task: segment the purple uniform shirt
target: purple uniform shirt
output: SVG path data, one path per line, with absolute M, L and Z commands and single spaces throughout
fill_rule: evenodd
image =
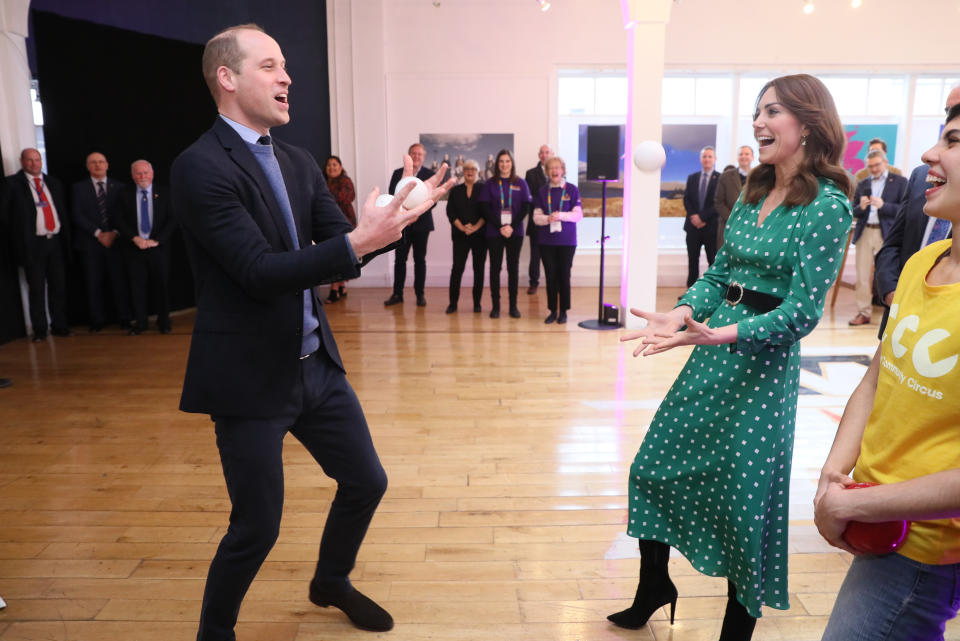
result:
M 523 236 L 524 203 L 532 203 L 532 198 L 526 182 L 518 176 L 513 183 L 508 183 L 506 179 L 495 178 L 487 181 L 480 192 L 480 201 L 485 203 L 486 237 L 493 238 L 500 236 L 501 218 L 501 209 L 509 209 L 512 214 L 513 237 Z
M 534 203 L 534 208 L 540 208 L 545 215 L 554 212 L 571 212 L 574 207 L 581 206 L 579 192 L 576 186 L 566 182 L 563 187 L 556 187 L 544 186 L 540 191 Z M 562 221 L 562 230 L 551 234 L 549 225 L 537 226 L 536 230 L 537 236 L 537 243 L 541 245 L 562 246 L 577 246 L 576 222 Z M 547 202 L 548 192 L 550 200 L 549 207 Z

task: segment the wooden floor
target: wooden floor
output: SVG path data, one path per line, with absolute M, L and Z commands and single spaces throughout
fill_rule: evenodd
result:
M 362 401 L 391 486 L 372 524 L 353 576 L 354 584 L 391 610 L 398 625 L 383 637 L 406 641 L 489 641 L 709 640 L 717 637 L 725 600 L 725 581 L 698 575 L 681 556 L 670 561 L 681 596 L 672 628 L 661 609 L 646 628 L 629 632 L 610 626 L 604 616 L 629 604 L 638 572 L 636 541 L 624 536 L 626 472 L 648 423 L 689 352 L 679 351 L 637 360 L 616 342 L 619 332 L 587 331 L 576 326 L 597 309 L 594 289 L 576 290 L 570 325 L 544 325 L 543 297 L 521 295 L 522 319 L 490 319 L 462 302 L 460 313 L 445 316 L 445 291 L 428 289 L 428 307 L 381 305 L 387 291 L 352 288 L 345 301 L 327 307 L 353 385 Z M 0 376 L 15 378 L 0 394 L 0 587 L 8 607 L 0 612 L 0 641 L 185 641 L 194 639 L 205 571 L 227 522 L 229 508 L 210 419 L 176 410 L 193 315 L 175 316 L 173 334 L 129 337 L 115 330 L 32 343 L 23 339 L 0 347 Z M 810 500 L 842 406 L 876 344 L 876 326 L 848 328 L 854 310 L 851 291 L 842 291 L 837 308 L 804 343 L 804 354 L 825 362 L 805 368 L 791 499 L 790 611 L 765 610 L 754 639 L 819 639 L 850 558 L 824 545 L 812 527 Z M 382 636 L 355 630 L 338 611 L 311 606 L 305 594 L 333 486 L 301 446 L 291 438 L 286 449 L 286 509 L 280 539 L 246 598 L 237 632 L 241 641 L 331 641 Z M 668 309 L 680 290 L 663 289 L 659 307 Z M 955 625 L 947 638 L 960 638 Z

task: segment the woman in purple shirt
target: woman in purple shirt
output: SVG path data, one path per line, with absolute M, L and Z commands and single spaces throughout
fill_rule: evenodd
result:
M 509 313 L 512 318 L 520 318 L 521 314 L 517 306 L 519 259 L 523 237 L 523 221 L 531 209 L 532 199 L 526 182 L 517 176 L 512 155 L 509 150 L 503 149 L 496 155 L 497 176 L 487 181 L 480 193 L 480 201 L 485 203 L 486 235 L 490 260 L 490 280 L 492 307 L 490 318 L 499 318 L 500 300 L 500 274 L 504 251 L 506 249 L 507 259 L 509 303 Z
M 583 216 L 578 188 L 564 180 L 566 170 L 564 161 L 556 156 L 548 158 L 545 164 L 549 183 L 540 190 L 534 202 L 533 220 L 536 225 L 537 242 L 541 249 L 541 256 L 545 270 L 549 314 L 544 322 L 548 324 L 555 322 L 562 324 L 568 322 L 566 313 L 570 306 L 570 274 L 577 243 L 576 224 Z

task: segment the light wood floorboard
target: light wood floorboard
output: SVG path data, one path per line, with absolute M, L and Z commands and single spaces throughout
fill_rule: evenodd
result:
M 446 290 L 427 290 L 428 307 L 383 307 L 386 290 L 351 288 L 345 301 L 326 307 L 352 382 L 362 402 L 391 485 L 372 525 L 352 578 L 356 585 L 394 613 L 397 629 L 381 637 L 409 641 L 579 641 L 716 640 L 725 602 L 725 581 L 700 575 L 679 555 L 671 559 L 671 572 L 681 592 L 673 627 L 662 608 L 644 630 L 624 631 L 609 625 L 604 616 L 629 604 L 636 584 L 638 558 L 635 541 L 624 534 L 626 473 L 653 413 L 686 359 L 689 348 L 637 360 L 616 340 L 620 332 L 588 332 L 575 323 L 593 317 L 595 290 L 575 290 L 570 324 L 544 325 L 544 295 L 520 296 L 521 319 L 494 319 L 470 312 L 465 288 L 458 314 L 444 315 Z M 0 375 L 16 381 L 0 393 L 0 590 L 9 607 L 0 612 L 0 641 L 187 641 L 194 638 L 206 568 L 227 523 L 229 506 L 210 419 L 177 411 L 193 313 L 176 314 L 173 335 L 126 336 L 116 329 L 35 343 L 23 339 L 0 347 Z M 355 630 L 338 610 L 314 608 L 305 597 L 319 538 L 334 487 L 301 446 L 289 438 L 286 449 L 286 504 L 280 538 L 247 596 L 237 629 L 240 641 L 334 641 L 375 636 Z M 810 373 L 809 390 L 838 399 L 823 407 L 800 405 L 793 481 L 790 532 L 790 610 L 765 610 L 755 640 L 819 640 L 850 558 L 819 540 L 808 504 L 848 388 L 856 384 L 854 368 Z M 876 326 L 848 328 L 854 309 L 851 292 L 842 291 L 836 310 L 828 309 L 819 328 L 803 342 L 803 354 L 870 354 L 876 343 Z M 680 290 L 662 289 L 657 306 L 668 310 Z M 950 624 L 947 639 L 960 639 L 960 625 Z

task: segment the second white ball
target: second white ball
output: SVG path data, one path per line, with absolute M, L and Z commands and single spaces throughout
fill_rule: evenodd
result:
M 407 210 L 415 208 L 428 199 L 429 193 L 427 186 L 418 178 L 410 176 L 400 180 L 396 186 L 395 193 L 399 193 L 409 182 L 415 182 L 416 186 L 407 197 L 402 206 Z
M 385 207 L 389 205 L 393 200 L 393 196 L 389 194 L 381 194 L 376 198 L 375 205 L 377 207 Z

